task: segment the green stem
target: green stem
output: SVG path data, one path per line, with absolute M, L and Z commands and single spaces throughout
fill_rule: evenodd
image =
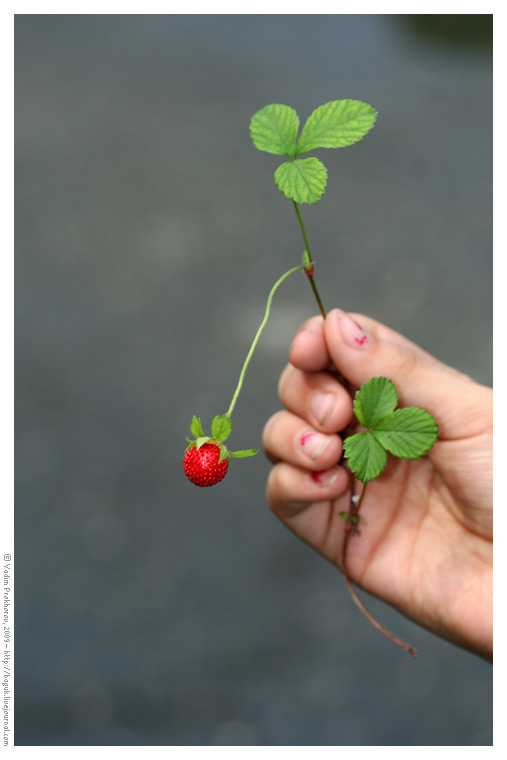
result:
M 291 269 L 279 278 L 270 291 L 267 301 L 265 314 L 252 343 L 251 347 L 246 358 L 240 374 L 239 380 L 226 416 L 230 418 L 242 387 L 245 374 L 249 363 L 251 359 L 260 337 L 269 317 L 272 300 L 277 289 L 292 273 L 305 269 L 304 264 Z
M 309 259 L 312 265 L 312 269 L 309 272 L 308 266 L 304 268 L 307 275 L 320 311 L 323 318 L 326 319 L 326 311 L 316 285 L 313 274 L 313 258 L 310 250 L 307 236 L 303 221 L 297 203 L 293 200 L 294 207 L 298 218 Z M 347 387 L 344 377 L 339 370 L 335 369 L 334 373 L 342 386 Z
M 306 232 L 299 208 L 295 200 L 293 200 L 294 207 L 296 212 L 301 229 L 307 253 L 311 262 L 313 259 L 310 249 Z M 326 313 L 319 293 L 314 280 L 313 274 L 309 274 L 307 270 L 307 274 L 316 300 L 323 318 L 326 318 Z
M 306 248 L 311 260 L 313 260 L 310 249 L 305 229 L 301 215 L 297 203 L 293 200 L 294 207 L 298 218 L 302 233 Z

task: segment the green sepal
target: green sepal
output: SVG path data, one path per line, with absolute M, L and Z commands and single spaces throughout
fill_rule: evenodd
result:
M 230 453 L 227 448 L 224 444 L 220 444 L 220 453 L 218 462 L 219 461 L 220 462 L 224 460 L 228 460 L 230 456 Z
M 194 415 L 192 421 L 190 425 L 190 429 L 191 433 L 195 436 L 195 438 L 203 437 L 204 435 L 200 418 Z
M 214 442 L 221 443 L 227 439 L 231 433 L 232 429 L 232 424 L 229 417 L 226 415 L 221 415 L 214 418 L 211 425 L 211 431 Z
M 196 439 L 195 444 L 196 448 L 198 449 L 203 445 L 209 441 L 212 440 L 209 436 L 201 436 Z
M 229 451 L 229 455 L 230 457 L 239 458 L 243 458 L 256 455 L 257 454 L 259 450 L 255 449 L 252 449 L 248 450 L 242 450 L 234 452 Z

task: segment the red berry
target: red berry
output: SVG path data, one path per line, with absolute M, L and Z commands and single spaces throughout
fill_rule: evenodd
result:
M 183 468 L 188 479 L 193 483 L 202 487 L 211 486 L 222 480 L 226 475 L 228 468 L 228 460 L 224 459 L 219 462 L 220 448 L 218 444 L 211 442 L 206 442 L 198 450 L 196 446 L 192 446 L 186 451 L 183 462 Z

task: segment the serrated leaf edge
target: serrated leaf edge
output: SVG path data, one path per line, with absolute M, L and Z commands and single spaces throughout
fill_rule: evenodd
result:
M 395 384 L 391 379 L 384 376 L 374 376 L 369 380 L 362 384 L 360 388 L 356 393 L 353 403 L 353 407 L 354 413 L 361 424 L 368 429 L 372 429 L 396 410 L 396 407 L 398 403 L 398 393 Z M 388 382 L 394 390 L 395 398 L 393 409 L 372 425 L 367 423 L 361 409 L 358 415 L 358 409 L 364 401 L 361 398 L 361 392 L 365 395 L 370 385 L 374 380 L 378 381 L 383 380 L 387 382 L 383 385 L 385 386 Z
M 328 176 L 327 169 L 323 162 L 312 156 L 308 158 L 285 161 L 275 170 L 274 177 L 275 185 L 284 196 L 288 199 L 294 200 L 299 203 L 303 203 L 309 205 L 315 205 L 320 200 L 326 189 Z M 325 176 L 323 188 L 319 196 L 314 200 L 307 201 L 305 200 L 296 200 L 295 196 L 290 194 L 280 187 L 279 182 L 277 179 L 277 175 L 280 169 L 288 164 L 302 163 L 311 160 L 318 162 L 318 163 L 324 170 Z M 303 180 L 306 178 L 301 174 Z M 299 171 L 298 167 L 295 168 Z M 307 182 L 304 183 L 308 186 Z
M 249 132 L 251 140 L 255 148 L 262 151 L 267 152 L 273 155 L 285 155 L 290 158 L 294 155 L 296 148 L 300 123 L 300 117 L 295 109 L 285 104 L 275 103 L 267 105 L 260 109 L 251 117 L 249 125 Z M 264 147 L 260 147 L 256 145 L 252 131 L 252 123 L 258 114 L 270 108 L 278 107 L 289 109 L 297 118 L 297 123 L 295 133 L 293 140 L 294 141 L 293 150 L 289 151 L 290 150 L 285 151 L 275 150 Z
M 308 152 L 319 149 L 337 149 L 341 147 L 348 147 L 362 140 L 374 126 L 379 112 L 369 104 L 363 101 L 358 101 L 355 99 L 347 98 L 343 98 L 333 101 L 329 101 L 315 108 L 308 117 L 302 129 L 297 141 L 295 156 L 296 158 Z M 309 121 L 313 118 L 315 113 L 326 106 L 343 101 L 349 101 L 362 104 L 373 110 L 374 114 L 373 122 L 366 132 L 347 146 L 321 146 L 317 145 L 301 150 L 300 145 L 304 136 L 305 129 Z
M 378 441 L 374 439 L 386 455 L 386 460 L 378 472 L 370 477 L 366 478 L 361 477 L 351 464 L 349 455 L 347 453 L 347 442 L 352 439 L 356 439 L 363 436 L 367 439 L 372 436 L 372 432 L 368 430 L 368 431 L 361 432 L 347 437 L 343 442 L 343 448 L 346 459 L 347 458 L 350 468 L 361 482 L 365 483 L 375 479 L 382 473 L 387 463 L 387 451 L 383 445 Z M 366 465 L 365 470 L 368 469 Z
M 412 406 L 408 407 L 403 407 L 395 410 L 377 423 L 377 424 L 371 431 L 378 443 L 387 451 L 392 455 L 400 459 L 415 460 L 423 457 L 431 450 L 438 439 L 439 427 L 434 417 L 426 410 L 419 407 Z M 433 435 L 434 437 L 430 445 L 422 448 L 421 453 L 411 456 L 400 456 L 389 449 L 383 442 L 378 439 L 376 433 L 395 434 L 411 433 L 425 435 Z M 417 430 L 413 431 L 393 430 L 378 430 L 378 425 L 385 422 L 390 416 L 399 416 L 399 412 L 416 411 L 424 413 L 427 417 L 427 423 L 432 424 L 433 430 Z

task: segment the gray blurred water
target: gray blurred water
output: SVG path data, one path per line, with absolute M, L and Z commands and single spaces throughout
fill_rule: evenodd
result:
M 180 463 L 192 414 L 209 421 L 227 408 L 246 351 L 261 319 L 269 287 L 282 272 L 299 262 L 302 246 L 292 208 L 271 182 L 278 158 L 255 151 L 248 137 L 249 118 L 261 106 L 275 101 L 294 106 L 303 120 L 318 104 L 347 96 L 372 103 L 380 115 L 368 139 L 346 150 L 325 152 L 329 186 L 318 206 L 303 208 L 324 303 L 369 314 L 402 332 L 440 358 L 485 383 L 491 383 L 492 58 L 488 17 L 311 16 L 134 16 L 16 16 L 16 744 L 33 745 L 484 745 L 492 743 L 491 668 L 487 663 L 432 636 L 372 598 L 368 604 L 384 623 L 420 650 L 416 664 L 376 633 L 355 608 L 338 573 L 283 528 L 265 507 L 264 488 L 270 464 L 261 457 L 237 462 L 217 489 L 198 490 L 185 480 Z M 257 350 L 235 413 L 232 448 L 258 447 L 264 422 L 278 407 L 276 385 L 294 330 L 316 310 L 304 280 L 294 276 L 277 294 L 271 322 Z

